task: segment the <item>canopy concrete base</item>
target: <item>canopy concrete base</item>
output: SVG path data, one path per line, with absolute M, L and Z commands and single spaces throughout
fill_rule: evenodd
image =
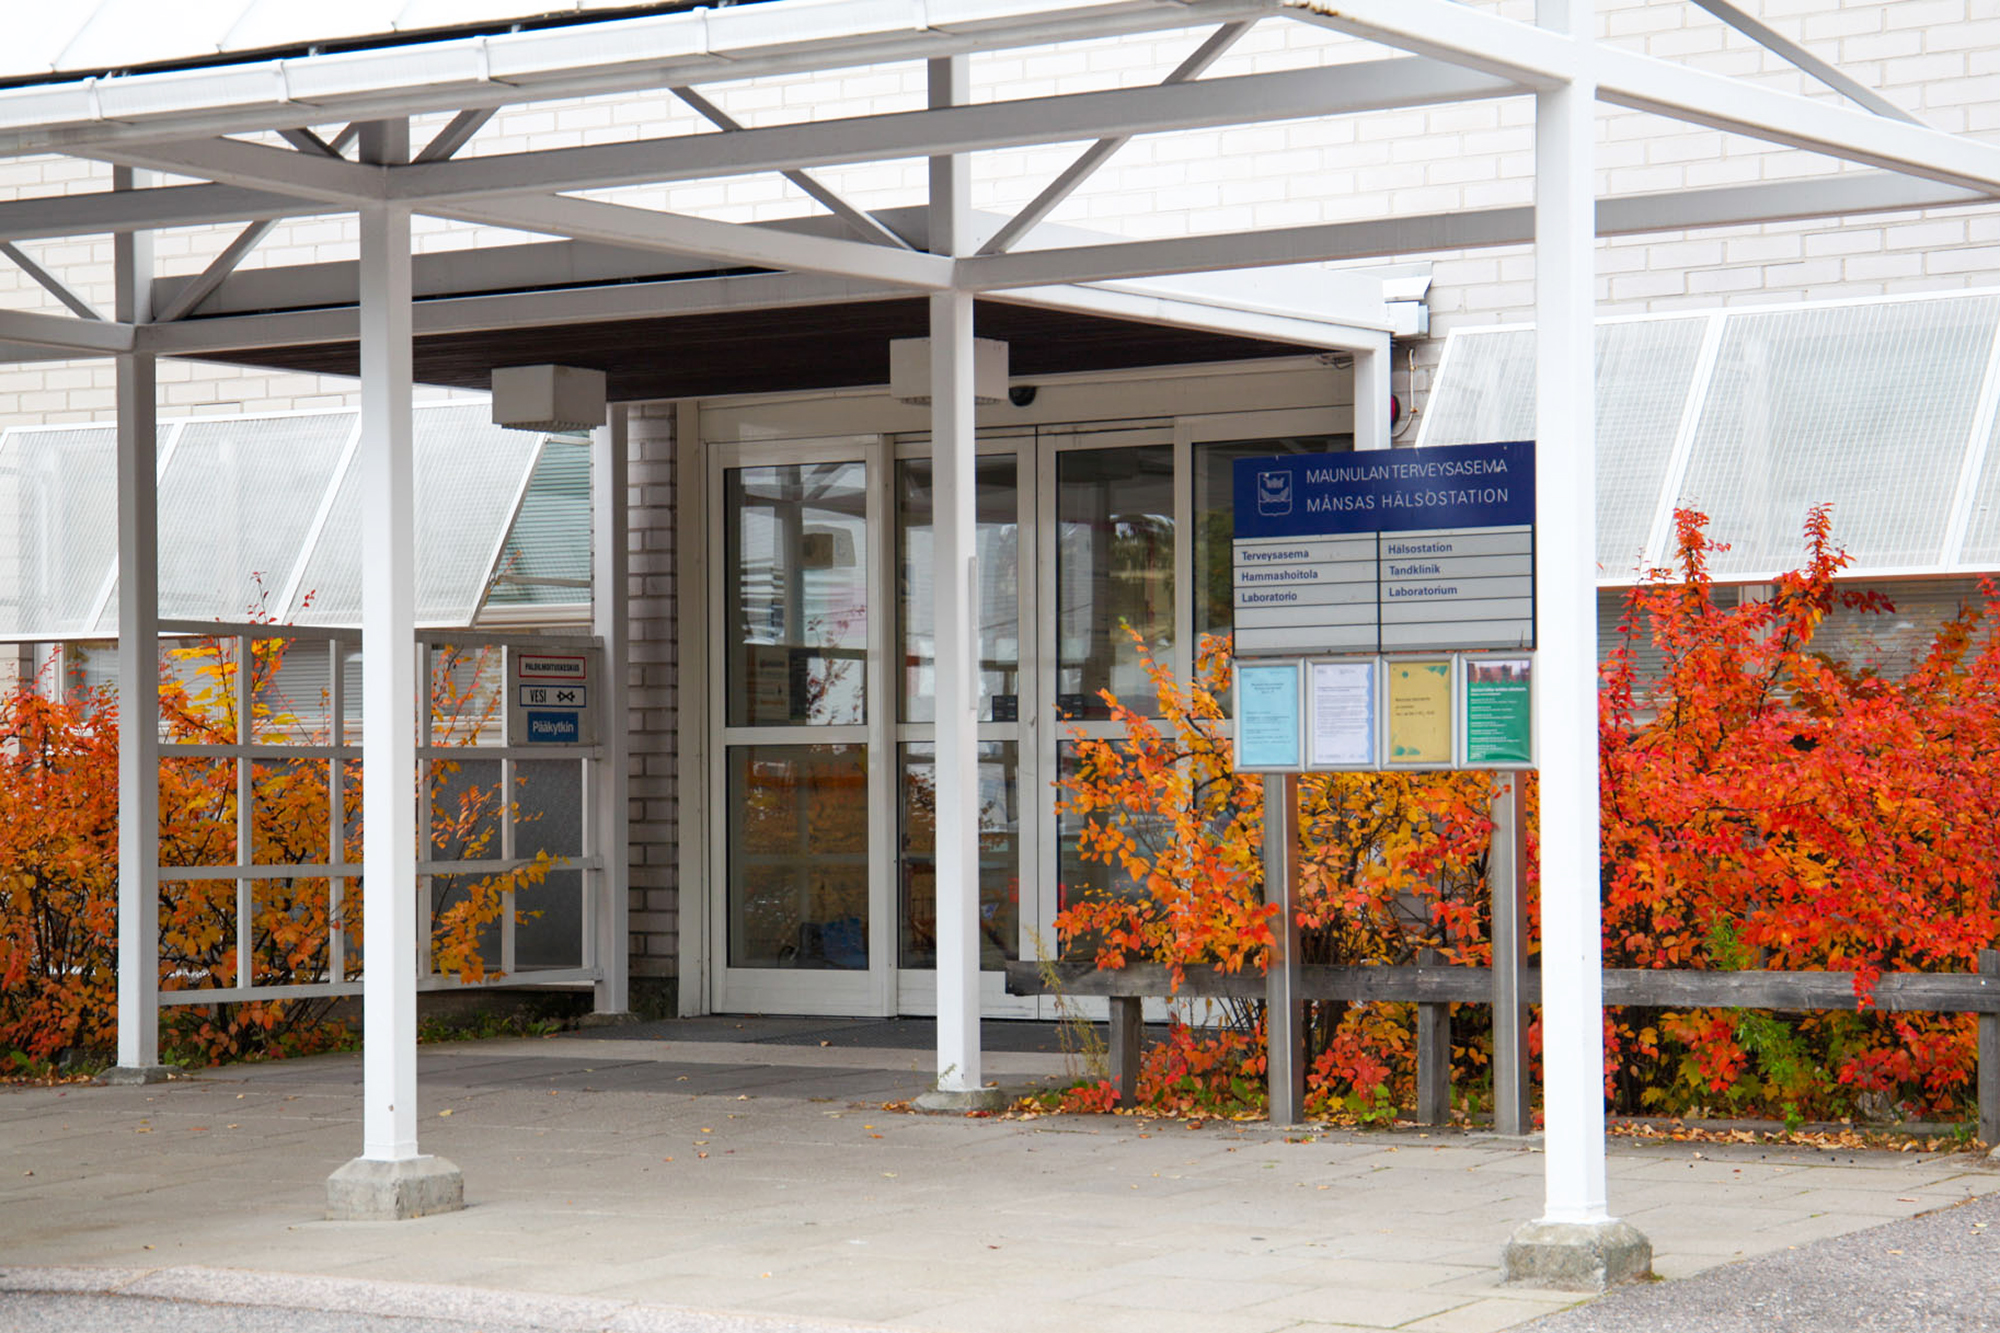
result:
M 392 1162 L 356 1157 L 327 1178 L 327 1219 L 365 1221 L 402 1220 L 463 1209 L 463 1174 L 455 1165 L 441 1157 L 428 1155 Z
M 1530 1222 L 1512 1235 L 1504 1251 L 1504 1278 L 1508 1285 L 1585 1292 L 1603 1291 L 1618 1284 L 1651 1276 L 1652 1245 L 1639 1230 L 1618 1219 L 1586 1223 Z
M 147 1085 L 165 1082 L 179 1071 L 173 1067 L 162 1065 L 142 1066 L 116 1066 L 106 1069 L 95 1076 L 94 1082 L 104 1085 Z
M 919 1111 L 943 1113 L 960 1113 L 983 1110 L 987 1111 L 1004 1110 L 1013 1098 L 1004 1090 L 996 1087 L 962 1091 L 932 1090 L 919 1095 L 911 1104 Z

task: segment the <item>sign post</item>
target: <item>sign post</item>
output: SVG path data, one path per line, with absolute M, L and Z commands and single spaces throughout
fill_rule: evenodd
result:
M 1235 768 L 1265 775 L 1265 897 L 1280 913 L 1266 993 L 1270 1114 L 1274 1123 L 1290 1122 L 1302 1112 L 1295 903 L 1297 783 L 1301 770 L 1531 769 L 1535 764 L 1535 455 L 1532 441 L 1415 450 L 1241 459 L 1234 464 L 1235 531 L 1233 548 Z M 1520 1056 L 1519 776 L 1499 812 L 1489 885 L 1494 896 L 1497 1118 L 1504 1131 L 1521 1132 L 1525 1082 Z

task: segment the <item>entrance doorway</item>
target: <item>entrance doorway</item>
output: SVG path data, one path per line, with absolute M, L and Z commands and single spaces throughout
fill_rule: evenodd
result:
M 709 1007 L 719 1012 L 891 1015 L 935 1012 L 934 715 L 932 484 L 927 435 L 893 431 L 776 439 L 766 412 L 757 431 L 704 430 L 710 525 L 706 623 L 710 636 L 708 883 Z M 979 902 L 982 1010 L 989 1017 L 1053 1017 L 1052 1000 L 1005 995 L 1003 964 L 1057 952 L 1053 922 L 1065 895 L 1125 888 L 1122 871 L 1078 856 L 1075 831 L 1055 811 L 1056 783 L 1073 761 L 1077 736 L 1115 736 L 1105 692 L 1146 711 L 1154 702 L 1137 643 L 1184 678 L 1201 634 L 1229 630 L 1230 461 L 1244 455 L 1349 449 L 1349 409 L 1330 405 L 981 429 L 976 472 Z

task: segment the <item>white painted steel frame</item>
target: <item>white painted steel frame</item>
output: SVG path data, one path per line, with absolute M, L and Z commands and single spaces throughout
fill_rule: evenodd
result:
M 117 1067 L 145 1079 L 158 1066 L 159 914 L 158 845 L 159 802 L 157 381 L 154 357 L 139 352 L 118 357 L 116 365 L 117 493 L 119 718 Z M 115 316 L 128 325 L 143 321 L 149 308 L 153 267 L 150 235 L 131 231 L 114 239 Z M 114 175 L 114 187 L 128 193 L 138 184 L 128 169 Z
M 974 465 L 1002 458 L 1013 463 L 1017 499 L 1015 568 L 1017 641 L 1026 651 L 1035 621 L 1034 583 L 1030 564 L 1036 521 L 1034 494 L 1036 432 L 987 428 L 976 431 Z M 1015 722 L 976 721 L 976 740 L 981 746 L 997 743 L 1015 745 L 1017 791 L 1033 790 L 1030 738 L 1035 734 L 1040 689 L 1031 661 L 1024 656 L 1018 672 Z M 1039 881 L 1039 819 L 1032 811 L 1016 825 L 1019 914 L 1015 934 L 1016 957 L 1033 958 L 1036 947 L 1035 886 Z M 1045 998 L 1008 996 L 1001 971 L 978 971 L 979 1013 L 985 1017 L 1042 1018 Z M 905 967 L 896 955 L 896 1014 L 937 1014 L 937 970 Z M 888 512 L 900 535 L 903 517 L 896 509 L 897 470 L 904 461 L 932 458 L 929 432 L 892 437 L 890 465 L 883 482 L 891 498 Z M 906 711 L 897 714 L 894 735 L 898 765 L 910 745 L 932 745 L 936 735 L 932 723 L 907 721 Z M 907 649 L 902 624 L 893 629 L 898 654 Z M 982 585 L 996 574 L 983 565 L 979 576 Z M 975 598 L 972 607 L 976 617 L 984 598 Z M 974 652 L 978 652 L 978 625 L 974 623 Z M 889 817 L 902 819 L 900 792 L 897 811 Z M 891 580 L 900 581 L 901 571 L 892 567 Z
M 591 613 L 593 634 L 602 646 L 603 675 L 597 686 L 596 711 L 601 758 L 585 773 L 590 818 L 583 850 L 600 863 L 598 891 L 586 893 L 586 919 L 596 924 L 585 959 L 600 975 L 594 989 L 594 1010 L 602 1015 L 628 1012 L 629 958 L 628 784 L 630 720 L 628 716 L 629 632 L 628 527 L 629 523 L 627 411 L 621 404 L 612 408 L 608 422 L 592 432 L 590 480 L 591 528 Z M 512 927 L 511 902 L 505 920 Z M 511 814 L 503 819 L 511 833 Z
M 377 204 L 361 209 L 360 296 L 361 445 L 358 461 L 365 503 L 360 525 L 363 657 L 364 847 L 364 939 L 373 964 L 364 971 L 364 1157 L 376 1161 L 412 1161 L 418 1156 L 416 1071 L 417 875 L 418 691 L 423 688 L 414 638 L 414 481 L 409 210 Z M 409 141 L 407 120 L 372 124 L 362 135 L 362 156 L 380 163 L 407 159 Z
M 932 490 L 933 494 L 934 737 L 934 875 L 938 1089 L 947 1093 L 975 1092 L 982 1087 L 980 1004 L 978 732 L 978 580 L 976 549 L 973 297 L 968 291 L 933 294 L 929 302 Z M 948 262 L 970 249 L 970 160 L 963 153 L 933 156 L 929 162 L 930 246 Z M 970 99 L 968 57 L 952 56 L 929 62 L 929 105 L 934 108 L 961 107 Z
M 31 85 L 0 95 L 0 153 L 66 152 L 80 145 L 157 142 L 193 134 L 223 134 L 613 93 L 929 58 L 973 51 L 1215 24 L 1281 12 L 1274 0 L 1103 0 L 1081 7 L 1072 0 L 788 0 L 781 11 L 762 5 L 710 8 L 624 20 L 342 53 Z
M 1595 141 L 1592 0 L 1538 0 L 1537 18 L 1581 48 L 1569 78 L 1537 93 L 1535 129 L 1536 199 L 1535 279 L 1537 359 L 1536 567 L 1537 639 L 1542 680 L 1535 720 L 1539 775 L 1543 1021 L 1545 1222 L 1591 1224 L 1607 1220 L 1604 1117 L 1596 659 L 1593 150 Z
M 449 194 L 528 192 L 769 169 L 1219 124 L 1269 116 L 1270 97 L 1242 106 L 1242 86 L 1219 79 L 999 105 L 715 136 L 724 142 L 553 151 L 526 163 L 502 160 L 378 167 L 189 134 L 300 128 L 332 118 L 475 108 L 516 100 L 892 59 L 937 59 L 978 47 L 1215 22 L 1280 12 L 1274 4 L 1102 4 L 1083 11 L 1055 0 L 894 0 L 804 0 L 783 6 L 745 6 L 399 49 L 13 89 L 0 94 L 0 143 L 16 153 L 58 148 L 250 186 L 245 217 L 273 191 L 362 211 L 363 464 L 380 507 L 368 511 L 364 617 L 372 641 L 390 645 L 365 660 L 370 767 L 379 774 L 414 771 L 410 710 L 409 211 Z M 1337 11 L 1303 0 L 1282 12 L 1481 73 L 1500 83 L 1459 80 L 1461 96 L 1496 95 L 1531 86 L 1537 98 L 1538 423 L 1542 512 L 1584 514 L 1580 523 L 1547 526 L 1539 562 L 1548 696 L 1542 726 L 1549 1117 L 1548 1219 L 1594 1221 L 1604 1216 L 1596 934 L 1593 718 L 1589 508 L 1563 502 L 1591 473 L 1591 105 L 1609 103 L 1989 194 L 2000 191 L 2000 148 L 1597 45 L 1588 0 L 1543 0 L 1541 29 L 1440 0 L 1343 0 Z M 732 235 L 666 218 L 636 220 L 570 199 L 504 203 L 485 216 L 553 230 L 604 228 L 638 244 L 684 242 L 742 258 L 748 245 L 776 262 L 941 289 L 939 330 L 951 340 L 970 289 L 1022 274 L 1023 254 L 937 264 L 773 241 L 754 227 Z M 414 1156 L 413 977 L 402 967 L 369 971 L 367 1156 L 391 1160 Z M 0 344 L 124 355 L 121 543 L 138 553 L 148 479 L 133 432 L 147 351 L 135 352 L 136 306 L 113 325 L 16 313 L 0 316 Z M 397 781 L 370 784 L 370 860 L 397 866 L 393 889 L 379 873 L 369 888 L 371 937 L 391 958 L 412 954 L 409 913 L 393 909 L 377 930 L 375 901 L 405 902 L 413 803 Z M 407 160 L 407 133 L 375 129 L 361 156 L 376 163 Z M 1403 231 L 1399 249 L 1449 244 L 1480 226 L 1445 218 L 1427 235 Z M 1189 267 L 1227 266 L 1232 242 L 1184 243 Z M 1404 65 L 1401 81 L 1432 79 L 1425 101 L 1446 98 L 1451 82 L 1433 69 Z M 135 654 L 145 612 L 121 593 L 121 625 Z M 1772 190 L 1773 206 L 1803 209 L 1817 185 Z M 1074 268 L 1018 282 L 1026 287 L 1078 279 Z M 883 728 L 881 672 L 870 694 L 876 732 Z M 1175 262 L 1155 243 L 1152 272 Z M 886 787 L 880 748 L 870 788 Z M 162 215 L 138 212 L 132 226 L 159 225 Z M 1487 235 L 1509 225 L 1488 214 Z M 1325 100 L 1294 114 L 1326 114 Z

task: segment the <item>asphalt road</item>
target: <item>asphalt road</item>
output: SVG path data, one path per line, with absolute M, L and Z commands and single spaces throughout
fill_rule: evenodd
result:
M 1593 1302 L 1522 1325 L 1516 1333 L 1987 1333 L 2000 1328 L 2000 1199 L 1990 1197 L 1833 1239 L 1758 1257 L 1681 1280 L 1628 1287 Z

